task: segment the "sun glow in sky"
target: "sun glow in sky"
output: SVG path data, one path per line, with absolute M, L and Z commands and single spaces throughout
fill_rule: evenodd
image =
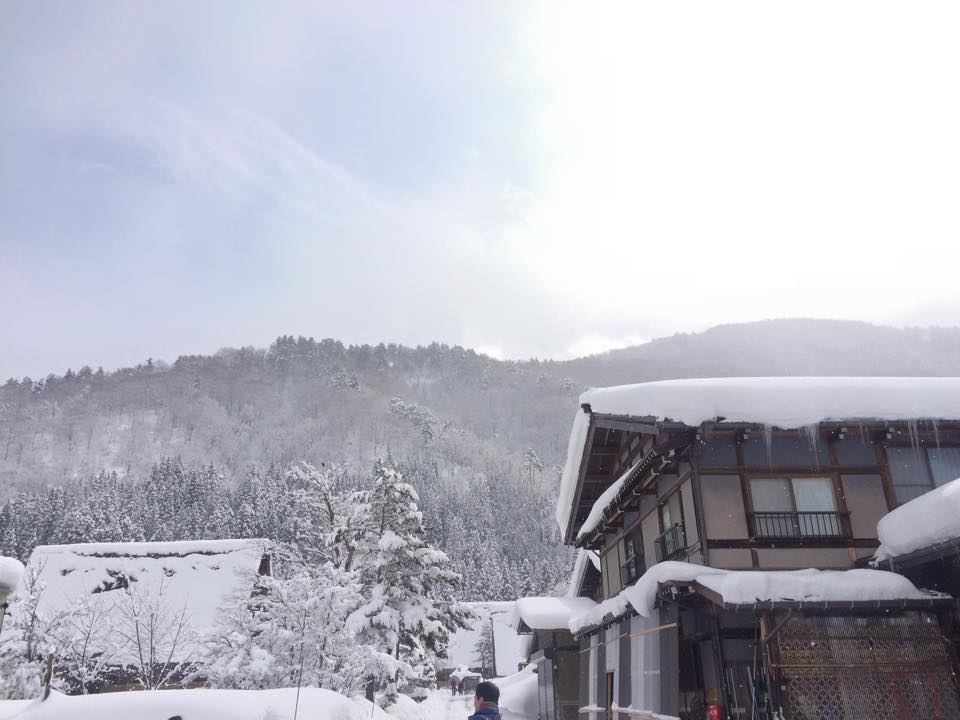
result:
M 960 293 L 955 278 L 960 252 L 960 93 L 960 9 L 953 3 L 838 2 L 540 3 L 297 4 L 6 4 L 0 19 L 0 319 L 6 330 L 0 375 L 39 375 L 85 364 L 114 366 L 241 345 L 264 345 L 280 333 L 338 337 L 346 342 L 462 343 L 502 357 L 568 357 L 720 323 L 789 316 L 848 318 L 888 323 L 957 325 L 960 320 Z

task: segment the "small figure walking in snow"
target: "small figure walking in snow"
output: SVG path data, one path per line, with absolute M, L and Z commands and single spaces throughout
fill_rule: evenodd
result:
M 478 684 L 476 688 L 474 702 L 474 714 L 469 717 L 468 720 L 501 720 L 498 704 L 499 702 L 500 691 L 496 685 L 489 681 L 485 681 Z

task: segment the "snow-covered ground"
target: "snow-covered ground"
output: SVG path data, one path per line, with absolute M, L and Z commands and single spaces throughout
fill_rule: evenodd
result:
M 184 720 L 293 720 L 296 701 L 296 688 L 271 690 L 216 690 L 200 689 L 110 693 L 84 696 L 65 696 L 54 692 L 47 701 L 0 701 L 0 720 L 15 718 L 26 720 L 164 720 L 178 716 Z M 331 691 L 304 687 L 300 692 L 298 718 L 305 720 L 465 720 L 473 711 L 472 696 L 451 696 L 448 690 L 436 691 L 420 704 L 405 696 L 385 711 L 359 698 L 350 699 Z M 526 669 L 507 678 L 493 680 L 502 688 L 501 705 L 504 720 L 535 720 L 537 715 L 536 676 Z
M 167 720 L 178 715 L 184 720 L 285 720 L 293 719 L 296 700 L 296 688 L 258 691 L 200 689 L 110 693 L 82 696 L 66 696 L 55 693 L 45 702 L 0 701 L 0 716 L 28 720 Z M 298 717 L 307 720 L 390 720 L 390 715 L 361 699 L 349 699 L 331 691 L 304 687 L 300 692 Z

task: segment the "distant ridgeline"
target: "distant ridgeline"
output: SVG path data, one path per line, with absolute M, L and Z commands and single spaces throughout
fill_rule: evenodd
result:
M 551 568 L 564 557 L 549 518 L 575 400 L 585 388 L 668 378 L 769 375 L 960 375 L 960 329 L 894 329 L 858 323 L 814 320 L 783 320 L 717 327 L 703 333 L 676 335 L 624 350 L 570 361 L 502 362 L 460 347 L 346 346 L 336 341 L 281 336 L 267 349 L 227 349 L 210 356 L 183 356 L 171 365 L 153 361 L 108 373 L 87 368 L 39 379 L 10 380 L 0 387 L 0 498 L 11 498 L 0 525 L 5 550 L 23 558 L 33 543 L 136 539 L 116 528 L 122 518 L 88 500 L 99 493 L 134 496 L 150 484 L 162 485 L 175 457 L 186 475 L 217 477 L 224 505 L 235 511 L 244 485 L 260 486 L 298 460 L 338 465 L 353 483 L 366 480 L 375 458 L 389 456 L 419 490 L 431 531 L 447 539 L 445 524 L 463 523 L 479 507 L 493 507 L 494 535 L 508 557 L 520 547 L 536 568 Z M 172 526 L 154 539 L 218 537 L 216 529 L 186 529 L 190 521 L 165 510 L 157 516 Z M 439 542 L 466 567 L 477 570 L 485 535 L 477 529 L 462 548 Z M 90 505 L 96 521 L 72 520 L 74 528 L 67 527 L 67 513 Z M 23 513 L 37 523 L 36 538 L 18 524 Z M 530 594 L 548 590 L 541 584 L 519 592 Z M 96 534 L 103 526 L 115 529 L 109 537 Z M 277 539 L 276 533 L 252 532 Z

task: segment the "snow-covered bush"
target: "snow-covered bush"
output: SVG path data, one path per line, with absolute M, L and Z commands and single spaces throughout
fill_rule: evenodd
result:
M 290 578 L 259 578 L 254 596 L 240 598 L 222 611 L 216 630 L 205 639 L 203 653 L 200 659 L 201 673 L 213 687 L 245 689 L 263 689 L 304 685 L 325 688 L 349 695 L 360 693 L 367 682 L 363 671 L 369 660 L 367 649 L 357 644 L 345 627 L 346 618 L 361 604 L 360 589 L 351 574 L 327 563 L 312 570 L 304 569 Z
M 65 618 L 62 614 L 47 616 L 40 611 L 40 600 L 45 590 L 44 584 L 38 580 L 41 568 L 33 568 L 26 571 L 17 590 L 12 597 L 5 615 L 3 636 L 0 640 L 0 695 L 7 699 L 25 699 L 39 696 L 41 688 L 46 657 L 59 653 L 60 635 Z

